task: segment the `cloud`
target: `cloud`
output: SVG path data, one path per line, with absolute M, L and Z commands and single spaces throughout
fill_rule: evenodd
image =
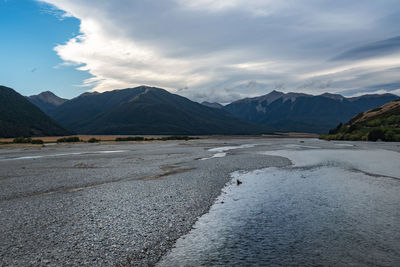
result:
M 382 89 L 371 91 L 361 91 L 354 93 L 356 94 L 351 95 L 352 97 L 356 97 L 367 94 L 394 94 L 400 96 L 400 88 L 395 90 L 390 90 Z
M 388 93 L 393 94 L 400 95 L 400 78 L 397 82 L 381 84 L 374 84 L 364 88 L 360 88 L 341 92 L 349 96 L 358 96 L 364 94 L 381 94 Z
M 162 87 L 199 101 L 207 100 L 224 102 L 247 96 L 267 93 L 276 88 L 288 91 L 301 91 L 309 93 L 336 92 L 365 89 L 374 78 L 374 83 L 391 83 L 399 73 L 400 62 L 396 56 L 398 37 L 389 40 L 389 36 L 397 36 L 400 19 L 392 14 L 400 11 L 400 7 L 395 0 L 378 1 L 353 1 L 339 0 L 334 2 L 311 0 L 300 1 L 244 0 L 222 0 L 218 1 L 204 0 L 152 0 L 142 1 L 120 0 L 40 0 L 64 12 L 62 16 L 73 16 L 81 21 L 79 35 L 53 48 L 66 65 L 75 65 L 78 70 L 89 72 L 93 76 L 82 83 L 96 91 L 103 91 L 136 86 L 143 84 Z M 373 76 L 365 80 L 359 78 L 368 73 Z M 251 81 L 258 86 L 247 86 Z M 389 69 L 390 74 L 386 75 L 382 72 Z
M 339 55 L 331 60 L 354 60 L 370 58 L 389 55 L 400 51 L 400 36 L 376 42 L 359 47 L 351 49 Z

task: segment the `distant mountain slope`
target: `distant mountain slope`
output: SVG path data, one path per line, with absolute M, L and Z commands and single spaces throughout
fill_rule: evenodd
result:
M 53 93 L 49 91 L 47 91 L 41 93 L 37 95 L 33 95 L 26 98 L 30 101 L 30 102 L 34 104 L 47 114 L 50 114 L 53 110 L 54 112 L 55 108 L 67 101 L 67 99 L 64 99 L 57 96 Z
M 343 125 L 341 124 L 334 129 L 330 131 L 328 135 L 321 136 L 322 139 L 335 140 L 355 140 L 374 141 L 378 140 L 389 141 L 395 141 L 400 142 L 400 100 L 395 100 L 397 101 L 389 102 L 381 107 L 370 110 L 369 111 L 360 113 L 354 117 L 347 123 Z
M 60 126 L 37 107 L 31 103 L 23 96 L 12 89 L 4 86 L 0 86 L 0 137 L 18 137 L 22 136 L 26 137 L 35 136 L 44 136 L 67 135 L 71 133 Z
M 54 119 L 66 127 L 79 133 L 94 134 L 253 134 L 266 132 L 264 128 L 250 123 L 241 121 L 225 111 L 207 107 L 183 97 L 170 93 L 162 89 L 151 87 L 142 86 L 140 87 L 101 93 L 87 93 L 66 102 L 57 108 L 51 115 Z
M 222 108 L 239 118 L 251 122 L 267 126 L 278 131 L 291 131 L 302 132 L 325 133 L 340 123 L 347 121 L 357 113 L 370 109 L 378 107 L 388 102 L 400 98 L 392 94 L 376 95 L 368 95 L 352 98 L 346 98 L 340 95 L 330 94 L 325 94 L 317 96 L 295 93 L 285 93 L 274 91 L 266 95 L 258 97 L 238 100 Z
M 210 103 L 212 102 L 203 101 L 201 104 L 208 107 L 220 109 L 224 106 L 216 102 Z

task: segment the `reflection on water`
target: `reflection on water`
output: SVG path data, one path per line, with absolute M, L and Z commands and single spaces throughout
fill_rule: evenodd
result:
M 177 242 L 176 247 L 159 262 L 159 266 L 191 266 L 212 265 L 245 266 L 250 265 L 311 266 L 320 265 L 341 266 L 345 265 L 368 266 L 400 266 L 400 183 L 398 179 L 373 176 L 347 168 L 349 164 L 341 165 L 347 159 L 331 164 L 337 156 L 333 151 L 325 151 L 315 154 L 306 154 L 312 165 L 279 169 L 271 168 L 245 173 L 237 172 L 233 174 L 234 181 L 239 178 L 244 183 L 238 187 L 234 182 L 225 188 L 223 193 L 208 213 L 200 218 L 192 231 Z M 387 152 L 385 159 L 391 168 L 386 174 L 399 176 L 397 156 L 388 151 L 375 151 L 365 156 L 365 151 L 353 151 L 359 155 L 352 154 L 348 157 L 354 157 L 352 164 L 359 168 L 370 164 L 372 169 L 374 160 L 373 153 L 377 156 L 382 156 Z M 298 151 L 291 154 L 292 160 L 306 151 Z M 319 160 L 312 160 L 315 155 Z

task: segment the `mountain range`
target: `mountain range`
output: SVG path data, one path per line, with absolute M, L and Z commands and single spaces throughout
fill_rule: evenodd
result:
M 226 111 L 208 107 L 162 89 L 153 87 L 141 86 L 140 87 L 110 91 L 102 93 L 86 93 L 63 103 L 48 113 L 52 118 L 67 128 L 78 133 L 87 134 L 160 134 L 164 135 L 171 134 L 260 134 L 266 132 L 266 127 L 243 121 L 235 117 Z
M 377 94 L 365 95 L 358 97 L 347 98 L 337 94 L 331 94 L 327 93 L 317 96 L 300 93 L 285 93 L 277 91 L 272 91 L 271 93 L 258 97 L 241 99 L 223 107 L 224 110 L 243 120 L 266 126 L 272 131 L 287 131 L 298 132 L 325 133 L 339 124 L 347 121 L 357 114 L 364 111 L 378 107 L 389 102 L 400 98 L 392 94 Z
M 201 104 L 159 88 L 144 86 L 138 87 L 100 93 L 96 92 L 83 94 L 70 100 L 60 98 L 50 92 L 24 98 L 10 88 L 1 87 L 2 94 L 13 94 L 18 101 L 13 104 L 4 97 L 0 100 L 0 104 L 5 111 L 2 112 L 2 136 L 53 135 L 63 135 L 67 132 L 63 127 L 73 132 L 84 134 L 157 134 L 163 135 L 176 134 L 258 134 L 282 131 L 320 133 L 326 133 L 340 123 L 347 121 L 358 113 L 378 107 L 399 97 L 391 94 L 373 95 L 365 95 L 358 97 L 347 98 L 340 95 L 327 93 L 317 96 L 300 93 L 286 93 L 275 91 L 262 96 L 242 99 L 224 106 L 218 103 L 205 102 Z M 13 114 L 18 114 L 18 120 L 13 119 Z M 15 132 L 15 128 L 26 130 L 20 132 Z M 47 128 L 42 125 L 47 122 Z M 39 120 L 43 124 L 37 124 Z
M 21 95 L 12 89 L 4 86 L 0 86 L 0 137 L 20 137 L 43 136 L 49 136 L 70 135 L 70 132 L 62 127 L 36 106 L 28 101 L 25 97 Z

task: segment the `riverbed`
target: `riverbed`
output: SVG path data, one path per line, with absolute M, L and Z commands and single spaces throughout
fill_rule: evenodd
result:
M 399 265 L 399 200 L 398 159 L 400 143 L 327 142 L 315 139 L 276 139 L 272 138 L 214 137 L 187 141 L 106 143 L 94 144 L 61 144 L 30 147 L 0 147 L 0 265 L 76 265 L 107 266 L 119 264 L 126 265 L 203 265 L 315 265 L 322 264 Z M 236 179 L 242 182 L 238 187 Z

